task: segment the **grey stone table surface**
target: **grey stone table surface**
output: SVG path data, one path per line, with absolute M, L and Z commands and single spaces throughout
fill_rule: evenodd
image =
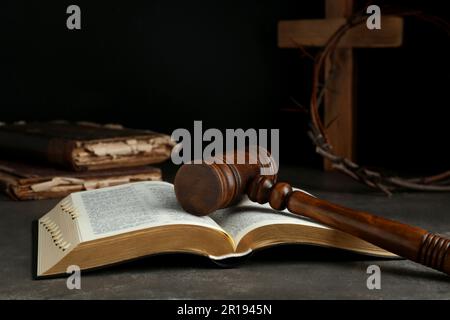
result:
M 450 277 L 406 260 L 386 260 L 370 258 L 341 251 L 309 246 L 282 246 L 258 252 L 237 267 L 225 269 L 218 267 L 205 258 L 192 255 L 164 255 L 148 257 L 140 260 L 82 274 L 80 290 L 67 290 L 65 278 L 32 280 L 32 221 L 43 215 L 55 205 L 58 200 L 16 202 L 0 195 L 0 299 L 248 299 L 450 299 Z M 351 181 L 337 173 L 324 173 L 320 171 L 290 167 L 281 171 L 280 176 L 294 185 L 305 189 L 322 198 L 344 205 L 372 212 L 387 217 L 409 223 L 450 236 L 450 195 L 443 193 L 399 193 L 390 198 Z M 377 264 L 381 269 L 381 290 L 369 290 L 366 285 L 367 277 L 367 266 Z M 167 181 L 173 179 L 173 169 L 168 169 Z

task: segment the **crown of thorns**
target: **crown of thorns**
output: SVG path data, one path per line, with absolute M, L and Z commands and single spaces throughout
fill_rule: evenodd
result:
M 348 18 L 346 23 L 339 28 L 329 39 L 321 51 L 314 57 L 308 54 L 304 48 L 299 46 L 302 52 L 311 56 L 314 60 L 313 81 L 310 105 L 309 111 L 311 119 L 310 131 L 308 133 L 316 148 L 316 152 L 331 162 L 332 167 L 342 172 L 356 180 L 371 187 L 382 191 L 388 195 L 391 195 L 393 191 L 402 190 L 437 191 L 450 191 L 450 170 L 432 176 L 408 178 L 403 178 L 398 176 L 386 175 L 381 172 L 369 169 L 354 162 L 347 158 L 335 153 L 328 139 L 326 129 L 319 113 L 319 108 L 322 103 L 324 94 L 327 89 L 327 83 L 320 85 L 320 77 L 324 69 L 325 62 L 328 58 L 332 58 L 341 39 L 349 30 L 356 26 L 366 22 L 367 17 L 363 11 L 354 14 Z M 448 37 L 450 34 L 450 25 L 443 19 L 418 11 L 407 11 L 391 10 L 389 14 L 406 17 L 407 16 L 414 17 L 433 24 L 446 32 Z M 330 77 L 340 67 L 332 64 L 328 71 Z

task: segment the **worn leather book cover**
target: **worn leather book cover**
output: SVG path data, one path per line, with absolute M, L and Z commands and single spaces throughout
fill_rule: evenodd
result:
M 45 162 L 58 165 L 76 171 L 93 170 L 139 166 L 163 162 L 170 157 L 173 143 L 168 135 L 142 130 L 138 130 L 92 124 L 80 123 L 74 124 L 62 122 L 11 124 L 0 126 L 0 154 L 6 158 L 22 158 L 29 162 Z
M 32 200 L 63 197 L 73 192 L 97 189 L 105 187 L 114 186 L 132 182 L 145 181 L 160 181 L 162 178 L 161 169 L 150 166 L 143 166 L 137 167 L 90 171 L 77 172 L 58 169 L 40 165 L 36 165 L 0 160 L 0 186 L 2 190 L 13 199 L 18 200 Z

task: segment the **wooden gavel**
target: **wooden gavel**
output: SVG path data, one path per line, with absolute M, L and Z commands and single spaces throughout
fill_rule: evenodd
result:
M 260 164 L 232 164 L 202 163 L 200 164 L 184 164 L 177 172 L 174 183 L 176 196 L 183 209 L 192 214 L 200 216 L 207 215 L 219 209 L 228 207 L 238 202 L 242 195 L 247 194 L 250 200 L 263 204 L 269 202 L 273 209 L 282 210 L 286 208 L 292 213 L 310 218 L 320 223 L 355 236 L 386 250 L 408 259 L 443 272 L 450 275 L 450 239 L 429 232 L 423 229 L 384 218 L 365 212 L 351 209 L 322 200 L 318 199 L 303 192 L 293 190 L 289 184 L 281 182 L 276 182 L 276 175 L 268 176 L 260 176 Z

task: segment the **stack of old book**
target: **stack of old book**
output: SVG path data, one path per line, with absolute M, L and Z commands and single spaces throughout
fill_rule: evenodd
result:
M 150 131 L 128 129 L 115 125 L 101 125 L 86 123 L 51 122 L 47 123 L 21 123 L 0 125 L 0 184 L 3 190 L 11 197 L 19 200 L 40 199 L 62 197 L 72 192 L 94 189 L 138 181 L 162 180 L 161 169 L 149 165 L 163 162 L 169 158 L 173 145 L 170 136 Z

